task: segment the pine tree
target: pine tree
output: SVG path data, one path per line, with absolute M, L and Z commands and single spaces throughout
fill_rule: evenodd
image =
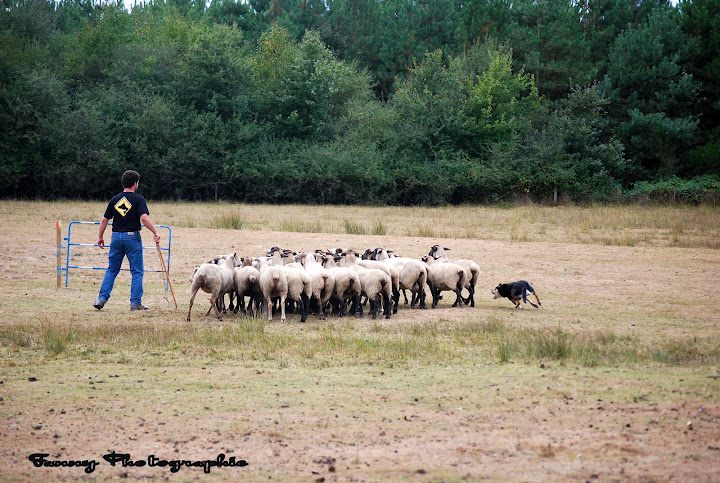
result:
M 693 41 L 696 48 L 694 55 L 688 56 L 686 65 L 688 70 L 700 83 L 700 98 L 704 99 L 700 121 L 700 134 L 702 146 L 692 153 L 690 170 L 691 174 L 701 174 L 709 172 L 720 173 L 720 114 L 720 0 L 686 0 L 681 4 L 682 20 L 682 28 L 688 37 L 688 41 Z
M 640 162 L 643 168 L 669 175 L 675 173 L 681 157 L 693 143 L 698 123 L 697 116 L 693 114 L 693 103 L 698 99 L 698 85 L 691 74 L 685 73 L 680 62 L 688 53 L 688 45 L 677 20 L 676 12 L 669 7 L 657 7 L 646 21 L 635 29 L 629 28 L 618 37 L 611 50 L 607 74 L 599 87 L 611 102 L 609 110 L 618 123 L 617 127 L 626 147 L 628 157 Z

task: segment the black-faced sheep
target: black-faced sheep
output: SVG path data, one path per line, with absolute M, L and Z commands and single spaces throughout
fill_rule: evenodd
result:
M 322 265 L 334 275 L 335 279 L 335 284 L 331 298 L 331 302 L 336 309 L 338 316 L 344 316 L 347 306 L 348 301 L 352 303 L 359 303 L 359 299 L 361 295 L 361 285 L 359 275 L 352 269 L 345 267 L 338 267 L 334 259 L 335 255 L 330 253 L 322 253 L 317 255 L 322 261 Z
M 279 296 L 280 301 L 281 319 L 281 323 L 286 323 L 285 303 L 288 293 L 288 282 L 285 271 L 281 267 L 275 266 L 270 266 L 265 258 L 257 259 L 260 275 L 259 283 L 264 302 L 267 320 L 272 320 L 272 299 Z
M 391 299 L 392 293 L 392 280 L 386 271 L 374 268 L 366 268 L 360 265 L 353 250 L 349 250 L 342 254 L 342 260 L 341 264 L 356 271 L 360 279 L 361 291 L 370 301 L 371 309 L 371 317 L 376 318 L 380 308 L 380 299 L 382 299 L 383 307 L 386 319 L 391 319 L 392 305 Z M 356 314 L 360 311 L 359 303 L 355 309 Z M 374 262 L 382 264 L 381 262 Z
M 428 278 L 427 265 L 420 261 L 412 258 L 404 257 L 390 257 L 388 251 L 382 248 L 376 248 L 372 255 L 374 259 L 395 268 L 399 272 L 398 283 L 400 290 L 411 290 L 412 295 L 411 300 L 411 308 L 415 308 L 416 298 L 419 302 L 419 307 L 426 310 L 424 288 Z M 395 294 L 394 303 L 394 309 L 396 314 L 399 298 L 399 292 Z
M 296 260 L 302 265 L 311 277 L 312 283 L 312 299 L 316 300 L 320 308 L 320 317 L 325 320 L 325 307 L 333 292 L 335 285 L 335 276 L 328 270 L 321 265 L 316 259 L 314 254 L 310 252 L 301 252 L 296 256 Z
M 260 271 L 251 265 L 252 259 L 246 257 L 243 261 L 244 266 L 235 268 L 234 273 L 236 298 L 237 302 L 234 313 L 241 311 L 245 314 L 245 304 L 244 300 L 247 295 L 249 297 L 248 310 L 252 316 L 256 312 L 262 298 L 262 292 L 260 288 Z M 252 309 L 254 304 L 255 310 Z
M 191 287 L 191 294 L 187 319 L 188 323 L 191 319 L 191 311 L 197 292 L 201 289 L 205 292 L 211 294 L 210 303 L 211 307 L 207 310 L 206 317 L 213 308 L 218 319 L 222 320 L 221 314 L 218 310 L 217 303 L 225 294 L 234 291 L 234 268 L 239 264 L 239 260 L 235 254 L 231 254 L 218 264 L 212 263 L 207 263 L 200 266 L 193 275 Z
M 464 305 L 461 293 L 466 284 L 466 272 L 462 266 L 449 262 L 441 263 L 429 256 L 423 256 L 422 260 L 428 264 L 428 282 L 433 298 L 432 308 L 436 308 L 440 298 L 440 292 L 445 291 L 451 291 L 455 292 L 457 297 L 452 307 Z
M 450 248 L 442 247 L 439 245 L 434 245 L 430 250 L 429 255 L 439 262 L 451 262 L 462 266 L 466 272 L 466 283 L 465 288 L 469 291 L 469 296 L 463 301 L 473 307 L 475 306 L 474 296 L 475 289 L 480 273 L 480 266 L 472 260 L 468 259 L 462 259 L 448 258 L 445 252 L 450 250 Z
M 306 322 L 310 298 L 312 294 L 312 280 L 310 276 L 301 265 L 295 266 L 287 265 L 283 265 L 284 261 L 283 259 L 288 257 L 276 251 L 273 256 L 269 257 L 268 264 L 282 268 L 284 271 L 287 279 L 288 285 L 287 299 L 295 301 L 299 305 L 301 312 L 301 322 Z

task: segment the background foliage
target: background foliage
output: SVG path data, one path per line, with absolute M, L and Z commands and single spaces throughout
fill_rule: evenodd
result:
M 118 190 L 120 173 L 133 167 L 143 174 L 142 193 L 151 199 L 230 200 L 255 202 L 423 205 L 527 199 L 538 201 L 608 201 L 626 198 L 698 202 L 719 199 L 720 156 L 720 0 L 689 0 L 673 6 L 664 0 L 625 2 L 619 0 L 421 1 L 397 0 L 157 0 L 126 9 L 123 5 L 82 0 L 0 0 L 0 187 L 4 197 L 104 199 Z

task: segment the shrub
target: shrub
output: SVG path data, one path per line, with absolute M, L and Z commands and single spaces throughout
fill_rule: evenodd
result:
M 695 204 L 706 202 L 717 204 L 720 199 L 720 178 L 716 175 L 706 175 L 688 179 L 683 179 L 675 176 L 667 178 L 662 178 L 654 182 L 646 181 L 637 182 L 632 189 L 625 193 L 625 197 L 632 200 L 641 201 L 664 202 L 677 202 Z

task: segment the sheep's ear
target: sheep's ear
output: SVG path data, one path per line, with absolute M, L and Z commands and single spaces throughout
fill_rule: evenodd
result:
M 444 246 L 444 250 L 449 251 L 452 249 L 445 247 Z

